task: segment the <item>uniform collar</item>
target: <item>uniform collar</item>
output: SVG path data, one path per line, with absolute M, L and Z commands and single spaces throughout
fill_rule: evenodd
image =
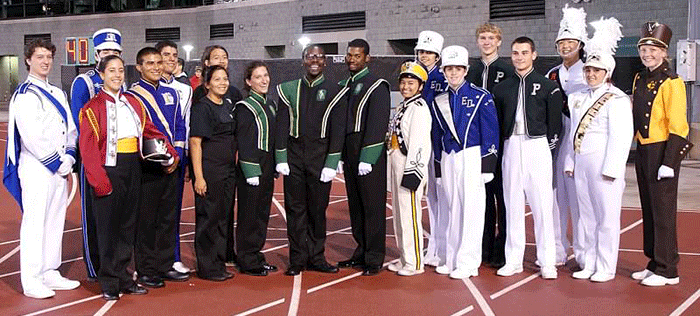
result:
M 252 90 L 250 90 L 250 92 L 249 97 L 261 104 L 265 104 L 266 103 L 266 99 L 265 95 L 261 94 L 258 93 Z
M 138 81 L 138 84 L 143 87 L 152 92 L 154 92 L 157 90 L 158 86 L 151 83 L 142 78 Z
M 106 97 L 107 101 L 114 102 L 116 103 L 116 100 L 119 100 L 121 96 L 121 91 L 117 93 L 117 95 L 114 94 L 108 91 L 106 90 L 108 89 L 103 89 L 100 91 L 104 92 Z
M 403 100 L 403 105 L 407 105 L 415 101 L 423 95 L 419 92 L 417 94 L 412 97 Z
M 528 76 L 534 71 L 534 67 L 531 67 L 531 68 L 525 75 L 521 76 L 519 72 L 515 71 L 516 75 L 521 78 L 521 80 L 526 78 Z
M 174 80 L 175 76 L 171 75 L 169 80 L 164 77 L 161 77 L 159 81 L 166 84 L 171 84 Z
M 669 67 L 668 62 L 664 60 L 657 68 L 652 71 L 649 71 L 649 69 L 645 67 L 645 72 L 652 76 L 656 76 L 662 73 L 666 73 L 669 71 Z
M 352 81 L 355 81 L 360 79 L 369 74 L 369 70 L 367 66 L 364 67 L 366 68 L 364 68 L 350 77 L 351 82 Z
M 457 93 L 466 85 L 464 84 L 468 84 L 466 79 L 457 87 L 457 89 L 453 89 L 448 83 L 448 86 L 449 90 L 456 94 Z
M 29 74 L 27 80 L 36 85 L 44 89 L 48 89 L 50 85 L 47 80 L 43 80 L 31 74 Z
M 500 55 L 496 54 L 495 55 L 492 59 L 488 60 L 480 59 L 484 66 L 489 66 L 497 60 L 498 60 L 499 56 Z
M 589 88 L 589 95 L 591 99 L 597 99 L 598 98 L 605 93 L 610 89 L 611 85 L 610 83 L 604 82 L 598 89 L 594 90 L 591 88 Z
M 323 81 L 324 83 L 325 78 L 323 74 L 321 74 L 311 82 L 309 82 L 307 77 L 305 75 L 303 78 L 303 82 L 309 87 L 314 87 L 320 85 Z

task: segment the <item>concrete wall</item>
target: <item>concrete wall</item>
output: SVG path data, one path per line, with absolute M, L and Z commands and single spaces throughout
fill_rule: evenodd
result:
M 302 16 L 355 11 L 366 11 L 367 21 L 365 30 L 342 32 L 307 34 L 315 42 L 339 42 L 339 52 L 345 51 L 347 41 L 356 37 L 365 37 L 370 43 L 373 55 L 393 55 L 388 40 L 416 38 L 420 30 L 431 29 L 444 34 L 446 45 L 465 45 L 473 55 L 477 54 L 474 32 L 477 25 L 488 20 L 488 1 L 447 0 L 443 1 L 407 0 L 367 0 L 345 1 L 310 0 L 252 0 L 242 2 L 228 3 L 185 9 L 26 19 L 0 21 L 0 49 L 0 55 L 21 55 L 24 34 L 51 33 L 53 42 L 59 47 L 56 57 L 57 65 L 65 62 L 64 37 L 88 36 L 101 27 L 115 27 L 123 33 L 126 63 L 134 63 L 136 51 L 142 47 L 153 43 L 145 43 L 145 29 L 156 27 L 181 27 L 181 45 L 190 44 L 195 47 L 190 57 L 198 58 L 206 45 L 219 44 L 227 47 L 232 58 L 265 58 L 265 45 L 285 45 L 285 58 L 299 56 L 301 49 L 296 41 L 301 36 Z M 540 55 L 555 55 L 554 41 L 557 33 L 562 8 L 565 3 L 587 9 L 589 22 L 603 15 L 617 17 L 624 26 L 623 33 L 627 36 L 638 36 L 642 23 L 648 20 L 658 20 L 669 25 L 674 31 L 673 41 L 687 36 L 688 4 L 687 0 L 653 1 L 613 0 L 592 0 L 588 3 L 573 4 L 570 0 L 546 0 L 546 18 L 521 20 L 493 21 L 504 29 L 504 47 L 518 36 L 527 35 L 535 39 Z M 209 41 L 209 24 L 235 23 L 235 38 Z M 60 74 L 57 66 L 50 79 L 58 83 Z M 19 78 L 26 76 L 26 70 L 22 67 Z M 671 57 L 675 55 L 675 45 L 672 45 Z M 507 49 L 502 49 L 502 54 L 507 55 Z

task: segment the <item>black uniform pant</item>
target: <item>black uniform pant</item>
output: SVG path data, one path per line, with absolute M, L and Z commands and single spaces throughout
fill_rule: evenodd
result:
M 92 197 L 90 193 L 91 189 L 89 184 L 86 179 L 84 169 L 80 160 L 76 165 L 80 164 L 79 171 L 80 192 L 81 198 L 83 250 L 83 258 L 86 265 L 87 274 L 89 278 L 97 278 L 97 273 L 99 270 L 99 262 L 98 241 L 96 227 L 96 221 L 94 211 L 92 205 Z
M 127 268 L 131 260 L 134 243 L 136 223 L 140 202 L 142 169 L 139 153 L 117 154 L 117 167 L 104 167 L 112 186 L 112 194 L 98 198 L 91 189 L 92 202 L 95 218 L 100 264 L 98 272 L 98 280 L 104 292 L 116 293 L 133 285 L 132 276 L 128 273 Z
M 180 172 L 179 168 L 167 175 L 160 164 L 145 161 L 143 169 L 141 193 L 141 205 L 137 225 L 135 256 L 135 266 L 139 276 L 160 276 L 170 270 L 175 260 L 175 251 L 177 243 L 177 238 L 176 234 L 178 223 L 180 207 Z
M 386 221 L 386 206 L 387 162 L 386 151 L 382 150 L 379 159 L 372 167 L 372 171 L 368 174 L 363 176 L 358 175 L 359 156 L 362 145 L 360 132 L 346 135 L 343 154 L 345 181 L 348 200 L 353 237 L 358 245 L 353 254 L 352 259 L 363 262 L 367 265 L 374 266 L 382 265 L 385 257 Z
M 666 143 L 665 141 L 646 145 L 637 144 L 635 165 L 643 216 L 643 236 L 644 253 L 650 260 L 646 268 L 658 275 L 673 279 L 678 276 L 677 265 L 679 260 L 677 241 L 676 217 L 678 180 L 680 168 L 676 168 L 673 178 L 657 180 L 658 170 L 663 161 Z
M 290 174 L 284 177 L 285 210 L 287 215 L 287 232 L 289 243 L 290 266 L 319 265 L 327 262 L 324 255 L 326 235 L 326 212 L 332 182 L 325 183 L 320 181 L 321 170 L 324 166 L 328 146 L 326 140 L 305 140 L 303 136 L 299 138 L 289 138 L 287 149 L 288 153 L 288 163 L 290 167 Z
M 485 185 L 486 193 L 485 224 L 483 235 L 482 250 L 482 261 L 489 263 L 501 263 L 505 262 L 506 219 L 505 214 L 506 211 L 503 192 L 503 181 L 499 163 L 496 169 L 493 180 Z
M 229 217 L 233 214 L 235 180 L 235 165 L 233 161 L 217 163 L 211 162 L 203 158 L 202 166 L 204 178 L 207 184 L 207 191 L 205 196 L 195 194 L 195 211 L 196 215 L 195 238 L 195 247 L 198 275 L 206 277 L 222 275 L 226 270 L 225 264 L 227 248 L 227 237 Z
M 274 156 L 272 152 L 264 154 L 260 162 L 262 173 L 259 177 L 259 186 L 253 186 L 247 183 L 240 166 L 237 169 L 238 212 L 237 217 L 236 242 L 236 251 L 239 267 L 243 270 L 262 268 L 265 258 L 261 251 L 265 243 L 267 231 L 274 184 Z

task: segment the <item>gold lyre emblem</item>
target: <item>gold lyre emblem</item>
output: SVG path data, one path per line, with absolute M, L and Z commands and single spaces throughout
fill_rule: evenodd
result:
M 655 89 L 656 83 L 655 81 L 651 81 L 647 83 L 647 87 L 649 91 L 651 91 Z

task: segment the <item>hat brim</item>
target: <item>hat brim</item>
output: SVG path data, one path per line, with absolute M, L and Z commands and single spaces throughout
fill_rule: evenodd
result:
M 658 39 L 651 37 L 647 37 L 639 40 L 637 46 L 638 48 L 644 45 L 649 45 L 668 49 L 668 45 L 662 41 Z
M 117 50 L 121 52 L 122 50 L 122 46 L 114 42 L 105 42 L 99 45 L 94 48 L 96 51 L 103 50 Z

